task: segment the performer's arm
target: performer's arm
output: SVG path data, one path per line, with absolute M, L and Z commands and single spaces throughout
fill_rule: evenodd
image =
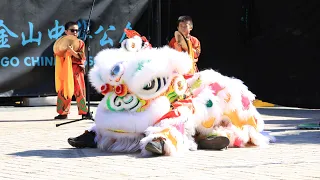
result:
M 73 61 L 73 63 L 82 65 L 84 64 L 86 60 L 85 51 L 85 44 L 82 42 L 80 42 L 80 49 L 79 47 L 78 51 L 73 51 L 75 50 L 71 47 L 70 46 L 68 50 L 70 54 L 71 55 L 74 57 L 75 57 Z
M 79 57 L 80 60 L 83 61 L 83 64 L 86 59 L 85 50 L 85 45 L 82 41 L 80 51 L 78 52 L 77 53 Z
M 172 38 L 170 42 L 169 43 L 169 47 L 170 47 L 180 52 L 184 50 L 183 49 L 179 43 L 178 45 L 178 42 L 174 39 L 176 38 Z M 184 51 L 186 51 L 185 49 Z
M 199 55 L 200 57 L 201 50 L 200 41 L 196 38 L 194 36 L 194 42 L 191 44 L 193 44 L 193 48 L 195 61 L 196 63 L 198 60 Z
M 68 46 L 68 50 L 70 54 L 71 55 L 78 59 L 81 59 L 81 56 L 77 53 L 79 52 L 74 51 L 73 47 L 72 46 Z
M 175 42 L 174 45 L 174 49 L 175 49 L 180 52 L 184 50 L 185 51 L 182 47 L 178 42 Z
M 172 38 L 169 43 L 169 47 L 174 48 L 175 48 L 174 45 L 175 41 L 176 43 L 175 38 Z

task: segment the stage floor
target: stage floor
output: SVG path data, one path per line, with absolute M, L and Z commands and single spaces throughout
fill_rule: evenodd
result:
M 137 154 L 113 154 L 102 152 L 97 149 L 72 149 L 67 142 L 68 138 L 82 134 L 94 121 L 88 120 L 81 121 L 57 127 L 55 125 L 67 120 L 52 120 L 56 114 L 54 105 L 47 107 L 0 107 L 0 179 L 56 179 L 160 179 L 240 179 L 320 179 L 320 130 L 297 130 L 296 126 L 301 123 L 314 122 L 319 122 L 320 110 L 312 110 L 278 107 L 258 108 L 265 119 L 266 131 L 270 131 L 277 138 L 277 142 L 264 149 L 254 148 L 230 148 L 225 151 L 207 151 L 203 150 L 188 152 L 183 157 L 171 157 L 139 158 Z M 76 106 L 72 105 L 70 119 L 81 118 L 77 115 Z M 90 107 L 95 114 L 96 105 Z

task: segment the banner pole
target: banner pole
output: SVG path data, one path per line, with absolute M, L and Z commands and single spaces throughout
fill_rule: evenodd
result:
M 96 0 L 93 0 L 93 1 L 89 15 L 88 23 L 86 33 L 86 39 L 88 43 L 87 50 L 88 51 L 87 56 L 87 65 L 86 70 L 87 68 L 86 74 L 87 72 L 86 81 L 86 92 L 87 96 L 86 96 L 88 103 L 88 112 L 86 116 L 85 115 L 84 119 L 94 120 L 92 116 L 93 114 L 90 109 L 91 105 L 90 100 L 90 85 L 88 76 L 90 69 L 90 59 L 91 51 L 90 36 L 89 38 L 91 31 L 90 32 L 91 20 L 91 15 L 94 7 L 95 1 Z

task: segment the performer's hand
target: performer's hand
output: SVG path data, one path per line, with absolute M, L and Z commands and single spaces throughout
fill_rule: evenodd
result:
M 70 45 L 67 47 L 73 50 L 73 46 L 71 45 Z
M 68 47 L 67 51 L 73 56 L 77 58 L 79 58 L 79 57 L 77 53 L 77 52 L 74 51 L 73 46 L 68 46 Z
M 71 55 L 76 56 L 77 56 L 77 54 L 74 50 L 72 45 L 68 46 L 68 49 L 67 50 Z
M 83 71 L 84 73 L 85 71 L 85 66 L 83 65 L 79 65 L 79 67 L 81 67 Z
M 74 51 L 73 48 L 73 46 L 71 45 L 69 45 L 67 50 L 71 52 Z
M 174 43 L 174 47 L 176 50 L 181 52 L 182 50 L 182 49 L 181 45 L 176 42 Z

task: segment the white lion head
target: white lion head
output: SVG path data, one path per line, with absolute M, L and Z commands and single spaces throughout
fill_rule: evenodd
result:
M 170 48 L 166 46 L 167 47 L 147 49 L 136 52 L 131 52 L 121 49 L 107 49 L 99 52 L 95 58 L 95 64 L 89 73 L 90 81 L 97 91 L 108 96 L 107 100 L 110 106 L 106 108 L 113 111 L 121 111 L 125 110 L 142 111 L 142 107 L 154 99 L 162 95 L 167 96 L 175 96 L 184 94 L 187 84 L 182 75 L 187 73 L 192 68 L 192 63 L 187 53 L 182 53 Z
M 187 53 L 182 53 L 168 47 L 158 48 L 146 49 L 135 52 L 131 52 L 123 49 L 106 49 L 98 53 L 95 59 L 95 64 L 89 73 L 90 81 L 97 91 L 102 93 L 104 96 L 97 109 L 95 120 L 97 127 L 101 128 L 98 132 L 113 133 L 115 137 L 122 136 L 129 136 L 133 133 L 143 133 L 147 127 L 154 124 L 155 122 L 170 110 L 170 102 L 176 100 L 179 96 L 184 94 L 187 88 L 187 83 L 183 76 L 192 68 L 192 63 Z

